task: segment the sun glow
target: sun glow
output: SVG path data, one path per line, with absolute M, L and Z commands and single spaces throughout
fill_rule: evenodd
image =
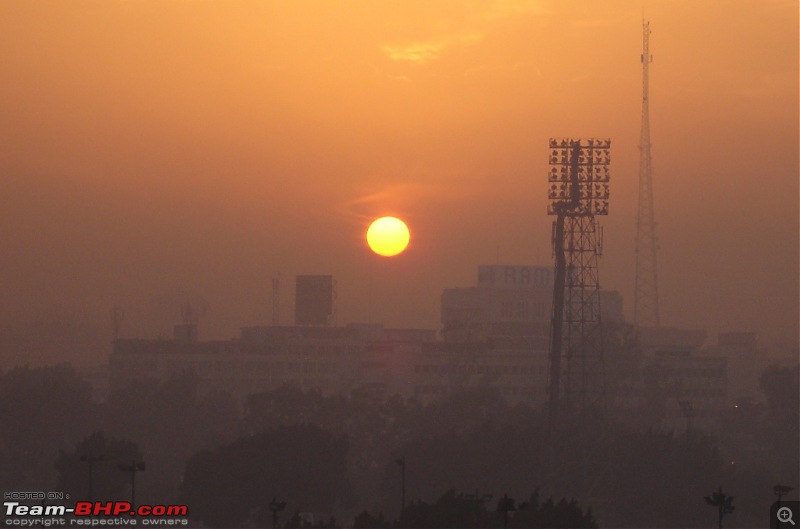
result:
M 366 236 L 367 242 L 372 251 L 382 256 L 388 257 L 397 255 L 404 251 L 409 243 L 410 235 L 408 228 L 403 221 L 395 217 L 382 217 L 372 222 L 367 232 Z

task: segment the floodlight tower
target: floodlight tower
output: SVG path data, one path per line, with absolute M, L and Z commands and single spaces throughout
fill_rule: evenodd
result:
M 652 61 L 652 56 L 649 51 L 649 36 L 651 32 L 648 21 L 643 21 L 643 50 L 641 61 L 643 66 L 642 105 L 642 116 L 640 142 L 639 188 L 635 246 L 636 258 L 634 309 L 634 323 L 638 326 L 660 326 L 656 259 L 657 241 L 655 230 L 655 224 L 652 182 L 652 163 L 649 120 L 649 65 Z
M 556 265 L 555 269 L 553 307 L 549 364 L 549 381 L 548 396 L 550 420 L 556 420 L 563 399 L 564 407 L 584 410 L 604 405 L 604 376 L 602 323 L 599 299 L 598 259 L 602 249 L 602 231 L 595 216 L 608 214 L 610 149 L 610 139 L 550 139 L 550 162 L 548 214 L 556 216 L 553 226 L 552 241 Z

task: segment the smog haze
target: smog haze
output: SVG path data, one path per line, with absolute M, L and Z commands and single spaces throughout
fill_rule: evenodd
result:
M 354 2 L 122 1 L 4 2 L 0 8 L 0 56 L 3 66 L 0 170 L 1 310 L 7 322 L 68 317 L 101 328 L 110 340 L 109 308 L 125 308 L 122 336 L 168 336 L 185 303 L 203 307 L 202 338 L 229 338 L 242 327 L 271 321 L 271 278 L 283 276 L 282 318 L 291 320 L 291 279 L 297 274 L 332 274 L 338 283 L 338 322 L 382 322 L 388 326 L 439 329 L 440 294 L 444 288 L 473 285 L 477 265 L 496 263 L 551 265 L 551 219 L 546 213 L 549 137 L 608 137 L 613 140 L 610 215 L 604 219 L 604 253 L 600 266 L 601 286 L 621 292 L 629 319 L 633 305 L 634 253 L 642 82 L 640 57 L 643 13 L 651 22 L 650 112 L 662 325 L 718 331 L 754 331 L 762 343 L 798 343 L 798 7 L 793 0 L 681 1 Z M 371 220 L 389 214 L 406 220 L 412 235 L 409 250 L 396 258 L 380 258 L 368 250 L 363 236 Z M 96 355 L 62 359 L 80 363 L 105 361 Z

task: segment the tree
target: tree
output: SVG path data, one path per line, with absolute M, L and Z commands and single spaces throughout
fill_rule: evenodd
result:
M 721 486 L 719 489 L 710 496 L 704 496 L 706 503 L 714 507 L 718 510 L 718 528 L 722 529 L 722 523 L 724 515 L 733 513 L 736 508 L 732 505 L 733 497 L 727 495 L 723 492 Z
M 800 366 L 796 365 L 792 368 L 777 366 L 771 366 L 764 371 L 760 378 L 760 387 L 766 398 L 766 412 L 764 433 L 767 437 L 766 442 L 772 448 L 768 458 L 768 463 L 777 479 L 796 483 L 800 477 L 798 477 L 800 436 L 800 398 Z
M 258 526 L 271 526 L 271 514 L 268 509 L 269 498 L 281 497 L 291 505 L 301 505 L 313 511 L 329 512 L 338 506 L 349 503 L 351 488 L 346 462 L 348 448 L 346 438 L 336 437 L 314 426 L 295 426 L 276 429 L 238 439 L 228 444 L 196 454 L 187 461 L 181 492 L 182 499 L 189 505 L 189 510 L 200 518 L 208 526 L 242 527 L 252 517 Z
M 355 517 L 353 524 L 353 529 L 387 529 L 391 526 L 388 521 L 384 519 L 383 513 L 379 513 L 377 517 L 373 517 L 368 511 L 364 510 Z
M 22 367 L 13 369 L 0 377 L 0 446 L 4 446 L 7 453 L 7 472 L 4 476 L 6 489 L 42 488 L 51 485 L 55 477 L 53 464 L 60 450 L 73 445 L 83 435 L 97 425 L 100 407 L 93 401 L 91 386 L 77 375 L 70 365 L 64 364 L 59 366 L 36 368 Z
M 450 489 L 439 497 L 435 503 L 429 504 L 423 501 L 412 502 L 403 509 L 397 525 L 401 527 L 415 527 L 424 529 L 443 528 L 464 528 L 485 527 L 493 525 L 489 519 L 501 519 L 490 515 L 481 504 L 476 502 L 473 498 L 463 494 L 457 494 L 455 489 Z
M 550 498 L 540 505 L 538 491 L 535 491 L 527 502 L 522 503 L 513 519 L 513 527 L 536 529 L 555 528 L 596 529 L 598 526 L 589 507 L 585 514 L 574 498 L 568 502 L 563 498 L 556 503 Z
M 173 375 L 165 381 L 142 380 L 112 393 L 107 400 L 105 424 L 110 435 L 136 440 L 141 448 L 147 461 L 146 486 L 142 487 L 141 502 L 159 502 L 176 501 L 178 494 L 179 483 L 187 460 L 191 455 L 235 438 L 239 430 L 238 412 L 235 403 L 228 393 L 211 392 L 202 396 L 198 388 L 199 382 L 194 374 Z
M 74 450 L 69 452 L 61 451 L 55 466 L 58 473 L 56 489 L 70 493 L 71 497 L 86 501 L 104 501 L 117 500 L 124 497 L 130 482 L 129 476 L 118 470 L 118 463 L 141 460 L 142 456 L 135 443 L 126 440 L 114 439 L 108 440 L 101 430 L 86 437 L 77 444 Z M 91 479 L 91 493 L 89 491 Z
M 697 527 L 706 523 L 706 513 L 698 498 L 702 497 L 709 481 L 723 479 L 726 473 L 725 464 L 717 448 L 709 438 L 693 434 L 676 436 L 671 433 L 650 431 L 629 433 L 618 436 L 614 443 L 615 448 L 609 468 L 612 480 L 608 489 L 610 493 L 608 518 L 603 518 L 603 523 L 613 526 L 650 527 L 654 526 L 671 527 Z

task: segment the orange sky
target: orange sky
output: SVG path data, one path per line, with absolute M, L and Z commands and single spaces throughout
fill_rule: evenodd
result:
M 566 1 L 547 0 L 280 2 L 224 0 L 10 1 L 0 3 L 0 171 L 0 235 L 2 242 L 0 297 L 4 314 L 60 305 L 80 318 L 105 324 L 112 304 L 127 308 L 123 335 L 168 335 L 185 299 L 208 306 L 200 329 L 205 337 L 232 337 L 240 326 L 271 321 L 271 276 L 285 276 L 284 323 L 292 316 L 289 278 L 298 273 L 332 273 L 338 281 L 339 323 L 372 320 L 395 326 L 437 327 L 441 289 L 475 284 L 477 265 L 496 262 L 550 264 L 550 218 L 546 216 L 547 140 L 551 136 L 612 137 L 612 197 L 600 274 L 603 287 L 621 290 L 630 316 L 633 302 L 634 240 L 641 96 L 641 20 L 643 11 L 652 24 L 651 112 L 662 323 L 720 331 L 755 330 L 763 343 L 798 340 L 798 4 L 796 0 Z M 388 261 L 370 254 L 362 237 L 370 218 L 393 214 L 408 221 L 413 240 L 405 255 Z

